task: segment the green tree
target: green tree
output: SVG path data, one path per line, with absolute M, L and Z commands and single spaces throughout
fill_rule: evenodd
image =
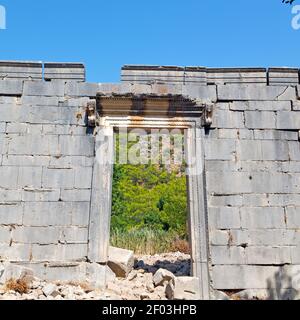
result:
M 151 229 L 174 232 L 181 237 L 186 236 L 187 205 L 186 188 L 186 178 L 184 174 L 184 166 L 174 166 L 171 170 L 162 165 L 145 164 L 145 165 L 115 164 L 114 168 L 113 185 L 112 212 L 112 229 L 127 231 Z

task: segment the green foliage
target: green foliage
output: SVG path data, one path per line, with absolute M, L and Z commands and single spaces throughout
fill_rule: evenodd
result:
M 161 232 L 167 232 L 174 233 L 183 238 L 186 237 L 187 231 L 186 223 L 187 217 L 186 178 L 184 174 L 184 166 L 174 166 L 171 170 L 161 165 L 146 164 L 142 165 L 119 164 L 115 164 L 114 168 L 112 210 L 112 232 L 134 232 L 147 230 Z
M 158 253 L 162 253 L 174 251 L 174 243 L 178 237 L 175 232 L 147 229 L 126 231 L 118 229 L 113 229 L 111 233 L 111 245 L 116 247 L 125 248 L 129 250 L 133 250 L 137 254 L 147 254 L 152 255 Z

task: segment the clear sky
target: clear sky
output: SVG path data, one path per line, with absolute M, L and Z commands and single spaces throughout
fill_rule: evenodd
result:
M 82 1 L 60 0 L 0 0 L 0 5 L 6 6 L 7 16 L 7 30 L 0 30 L 0 60 L 28 60 L 74 62 L 82 62 L 86 64 L 88 81 L 99 82 L 118 82 L 120 78 L 120 67 L 125 64 L 146 64 L 219 67 L 240 66 L 289 66 L 300 67 L 300 30 L 296 31 L 291 26 L 292 15 L 291 6 L 282 4 L 280 0 L 134 0 L 86 0 Z

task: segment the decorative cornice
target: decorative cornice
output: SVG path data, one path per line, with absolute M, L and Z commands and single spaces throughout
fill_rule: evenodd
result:
M 201 117 L 205 108 L 205 104 L 200 104 L 195 100 L 189 99 L 181 95 L 163 95 L 145 94 L 137 95 L 133 94 L 117 95 L 115 94 L 109 95 L 97 94 L 97 113 L 101 116 L 125 116 L 158 117 Z

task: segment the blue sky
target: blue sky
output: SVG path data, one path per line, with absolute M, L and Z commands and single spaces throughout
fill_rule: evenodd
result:
M 82 1 L 60 0 L 0 0 L 0 5 L 6 6 L 7 16 L 7 30 L 0 30 L 0 60 L 38 60 L 43 61 L 82 62 L 86 64 L 88 80 L 98 82 L 118 82 L 120 78 L 121 65 L 128 64 L 189 65 L 215 67 L 244 66 L 300 66 L 300 30 L 296 31 L 291 26 L 291 6 L 282 4 L 280 0 L 184 0 L 127 0 L 88 0 Z

